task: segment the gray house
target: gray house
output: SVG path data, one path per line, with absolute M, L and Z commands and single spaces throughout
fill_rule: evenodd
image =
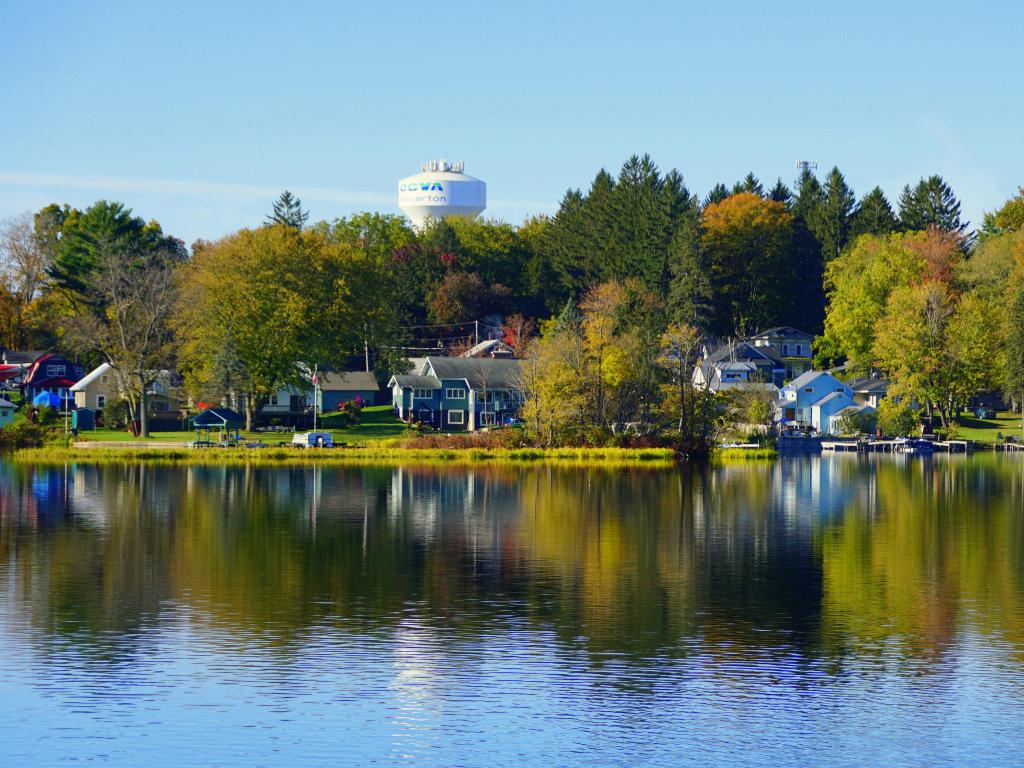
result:
M 812 346 L 813 338 L 811 334 L 789 326 L 778 326 L 750 336 L 749 342 L 761 350 L 770 349 L 782 360 L 785 370 L 785 380 L 790 381 L 811 370 L 813 357 Z
M 471 431 L 504 423 L 517 413 L 524 400 L 520 362 L 513 359 L 427 357 L 418 369 L 410 374 L 392 376 L 388 384 L 392 392 L 392 405 L 397 416 L 404 421 L 421 421 L 444 431 Z

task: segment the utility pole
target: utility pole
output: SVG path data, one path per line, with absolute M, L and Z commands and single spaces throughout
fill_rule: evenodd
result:
M 474 319 L 474 346 L 479 344 L 479 321 Z
M 366 326 L 364 323 L 364 357 L 365 371 L 368 372 L 370 371 L 369 355 L 368 346 L 368 342 L 366 330 Z

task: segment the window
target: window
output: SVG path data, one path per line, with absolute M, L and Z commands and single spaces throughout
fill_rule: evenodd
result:
M 446 399 L 466 399 L 466 390 L 462 388 L 447 388 L 446 391 Z
M 844 388 L 841 386 L 839 387 L 837 387 L 835 391 L 839 393 L 843 393 L 844 392 Z
M 52 364 L 47 364 L 47 377 L 64 376 L 66 373 L 66 366 L 62 365 Z
M 431 390 L 427 389 L 422 389 L 418 388 L 414 389 L 414 393 L 413 395 L 414 399 L 430 399 L 432 395 Z
M 789 345 L 787 344 L 783 344 L 782 347 L 782 352 L 783 356 L 788 356 L 789 354 Z
M 461 425 L 465 423 L 465 413 L 462 411 L 448 411 L 448 423 L 454 425 Z
M 796 347 L 796 353 L 795 351 L 796 356 L 803 356 L 802 348 L 802 344 L 797 344 Z
M 105 395 L 96 395 L 96 409 L 102 409 L 105 407 L 106 397 Z
M 485 412 L 480 414 L 480 421 L 481 425 L 486 426 L 491 426 L 495 424 L 495 414 L 490 412 Z
M 813 393 L 814 389 L 813 387 L 806 387 L 804 390 L 805 393 Z
M 278 400 L 278 396 L 279 395 L 275 394 L 270 396 L 268 404 L 272 406 L 276 406 L 279 404 Z
M 167 412 L 169 409 L 168 403 L 165 401 L 157 401 L 153 403 L 153 412 Z

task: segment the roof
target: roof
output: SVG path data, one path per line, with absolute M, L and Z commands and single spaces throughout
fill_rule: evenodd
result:
M 425 389 L 441 389 L 441 382 L 436 378 L 432 376 L 426 376 L 414 374 L 401 374 L 393 376 L 389 382 L 389 387 L 393 381 L 402 388 Z
M 790 326 L 777 326 L 755 334 L 749 338 L 753 339 L 782 338 L 786 339 L 791 338 L 808 338 L 813 339 L 813 335 Z
M 730 342 L 715 349 L 707 355 L 706 362 L 715 363 L 725 360 L 731 361 L 764 359 L 773 362 L 778 360 L 768 355 L 769 348 L 755 346 L 746 342 Z
M 13 409 L 17 407 L 12 403 L 6 399 L 0 398 L 0 408 L 9 408 Z
M 322 372 L 320 379 L 320 389 L 326 391 L 379 391 L 379 386 L 373 373 L 365 371 L 353 371 L 351 372 Z
M 113 370 L 109 363 L 105 362 L 87 374 L 75 384 L 71 387 L 71 391 L 75 392 L 84 391 L 87 386 L 98 379 L 103 375 Z
M 799 388 L 807 385 L 822 376 L 829 376 L 834 379 L 835 377 L 828 373 L 823 371 L 813 370 L 809 370 L 794 379 L 787 385 L 788 387 Z
M 438 379 L 465 379 L 472 389 L 516 388 L 521 387 L 521 364 L 519 360 L 494 358 L 464 358 L 428 357 L 426 361 Z
M 470 358 L 496 354 L 509 355 L 513 355 L 513 348 L 499 339 L 488 339 L 478 343 L 462 354 L 461 357 Z
M 75 384 L 75 380 L 64 377 L 50 377 L 31 382 L 31 388 L 37 388 L 58 387 L 69 388 Z
M 20 363 L 29 365 L 45 353 L 42 351 L 36 351 L 28 350 L 24 351 L 10 350 L 4 350 L 2 357 L 3 361 L 10 364 L 15 364 Z
M 834 415 L 839 415 L 845 413 L 866 413 L 871 414 L 876 413 L 876 409 L 870 405 L 862 404 L 852 405 L 843 408 Z
M 846 392 L 840 392 L 834 391 L 823 397 L 811 405 L 812 408 L 822 406 L 838 398 L 844 398 L 853 401 Z
M 884 395 L 887 393 L 890 383 L 887 379 L 876 376 L 871 376 L 867 377 L 860 377 L 847 382 L 846 385 L 856 392 L 870 394 L 879 394 Z
M 221 408 L 211 408 L 203 411 L 193 418 L 193 426 L 198 427 L 222 427 L 241 426 L 245 424 L 245 418 L 232 409 L 220 407 Z

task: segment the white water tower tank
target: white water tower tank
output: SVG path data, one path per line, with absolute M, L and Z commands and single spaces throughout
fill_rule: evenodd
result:
M 486 207 L 486 183 L 463 173 L 464 164 L 438 160 L 422 164 L 420 173 L 400 180 L 398 186 L 398 206 L 409 218 L 415 228 L 422 229 L 431 219 L 438 220 L 451 216 L 458 216 L 470 219 L 477 217 Z

